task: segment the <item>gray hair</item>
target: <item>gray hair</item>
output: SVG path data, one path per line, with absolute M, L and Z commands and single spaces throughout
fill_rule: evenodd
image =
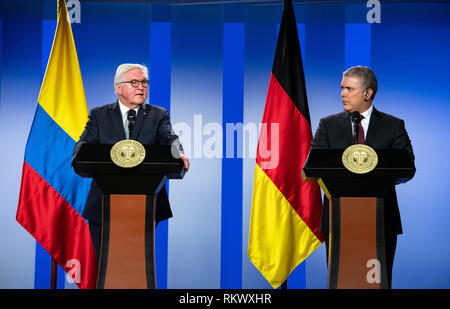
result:
M 117 67 L 115 76 L 114 81 L 114 85 L 115 85 L 123 81 L 122 79 L 122 75 L 127 72 L 134 69 L 138 69 L 142 70 L 147 80 L 148 78 L 148 69 L 145 65 L 129 63 L 124 63 L 126 64 L 122 64 Z
M 373 93 L 371 97 L 372 101 L 375 97 L 376 92 L 377 93 L 378 86 L 377 79 L 374 73 L 370 68 L 363 66 L 355 66 L 350 68 L 343 72 L 343 76 L 358 76 L 360 80 L 360 85 L 362 90 L 365 90 L 369 88 L 373 90 Z

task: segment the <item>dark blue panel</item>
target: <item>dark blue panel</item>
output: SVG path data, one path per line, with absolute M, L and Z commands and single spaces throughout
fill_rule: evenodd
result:
M 171 5 L 165 4 L 153 4 L 151 7 L 151 18 L 152 22 L 163 22 L 161 23 L 167 22 L 171 22 Z
M 149 78 L 150 80 L 149 103 L 164 107 L 170 112 L 170 100 L 171 64 L 171 34 L 172 28 L 171 23 L 165 22 L 151 22 L 150 49 L 150 74 Z
M 149 103 L 164 107 L 170 112 L 171 54 L 171 23 L 167 22 L 152 22 L 150 26 L 150 80 Z M 167 288 L 168 231 L 168 222 L 165 221 L 158 224 L 155 234 L 155 250 L 157 286 L 160 290 Z M 166 182 L 166 189 L 169 194 L 169 182 Z M 152 13 L 155 13 L 153 6 Z
M 368 8 L 366 5 L 368 3 L 360 1 L 362 2 L 358 3 L 350 3 L 348 1 L 345 5 L 345 23 L 362 24 L 367 24 L 367 13 L 371 10 L 373 6 Z
M 341 74 L 344 69 L 345 51 L 344 45 L 345 33 L 345 29 L 343 21 L 344 17 L 344 9 L 340 6 L 328 6 L 324 7 L 318 6 L 309 6 L 307 10 L 310 15 L 306 27 L 306 45 L 307 65 L 305 70 L 309 77 L 308 79 L 317 77 L 324 81 L 328 80 L 334 82 L 336 78 L 340 81 L 336 85 L 338 90 L 340 87 Z
M 367 23 L 362 23 L 358 24 L 345 24 L 345 64 L 346 68 L 357 65 L 361 65 L 370 67 L 371 63 L 370 61 L 371 57 L 371 25 Z
M 280 23 L 281 18 L 277 18 L 277 15 L 272 8 L 264 6 L 248 6 L 246 13 L 245 40 L 245 70 L 252 76 L 251 80 L 245 81 L 246 87 L 251 86 L 255 86 L 259 88 L 264 99 L 260 104 L 262 108 L 261 113 L 258 117 L 259 121 L 262 119 L 262 111 L 263 111 L 272 67 L 277 37 L 277 23 Z M 258 77 L 258 80 L 253 79 Z
M 334 113 L 342 111 L 342 104 L 340 98 L 340 85 L 342 77 L 342 73 L 345 69 L 345 38 L 344 7 L 331 5 L 329 6 L 315 6 L 311 5 L 306 8 L 309 14 L 306 26 L 306 60 L 304 64 L 306 86 L 310 111 L 312 129 L 314 133 L 320 118 Z
M 224 158 L 222 162 L 222 202 L 221 225 L 221 288 L 229 288 L 238 289 L 242 288 L 242 151 L 239 155 L 238 149 L 242 149 L 242 132 L 229 134 L 225 129 L 223 146 L 224 152 Z M 223 52 L 223 128 L 227 128 L 227 124 L 243 123 L 244 62 L 244 23 L 224 23 Z M 233 141 L 233 153 L 227 153 L 227 141 Z
M 189 6 L 181 8 L 172 11 L 172 18 L 176 20 L 177 32 L 177 40 L 174 41 L 174 49 L 179 46 L 183 48 L 176 56 L 177 63 L 181 68 L 197 66 L 200 69 L 210 70 L 217 67 L 217 60 L 220 56 L 220 52 L 216 47 L 216 42 L 220 42 L 221 37 L 217 36 L 216 27 L 210 27 L 204 25 L 218 25 L 217 12 L 221 12 L 220 8 L 213 6 Z M 198 27 L 202 31 L 197 35 L 193 35 L 192 30 Z M 193 71 L 191 77 L 194 78 L 199 72 Z M 211 53 L 212 49 L 214 49 L 214 53 Z
M 224 22 L 227 23 L 233 23 L 244 22 L 245 16 L 245 6 L 237 4 L 226 4 L 228 5 L 224 5 Z
M 23 4 L 11 1 L 7 3 L 2 3 L 2 13 L 3 17 L 2 24 L 1 64 L 2 76 L 1 80 L 2 84 L 2 114 L 8 118 L 10 113 L 15 113 L 18 105 L 28 108 L 35 108 L 40 87 L 41 75 L 41 52 L 42 36 L 41 5 L 39 1 L 25 6 Z

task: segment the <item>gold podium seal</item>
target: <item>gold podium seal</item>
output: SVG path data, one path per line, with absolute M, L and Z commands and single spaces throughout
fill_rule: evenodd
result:
M 131 168 L 136 166 L 143 162 L 146 155 L 145 149 L 143 145 L 135 140 L 131 140 L 127 139 L 128 140 L 122 140 L 116 143 L 112 148 L 110 154 L 112 161 L 117 165 L 124 168 Z
M 376 166 L 378 162 L 378 157 L 374 149 L 366 145 L 360 144 L 356 144 L 351 146 L 350 146 L 343 152 L 342 157 L 342 161 L 345 168 L 354 173 L 359 174 L 364 174 L 369 172 L 373 170 Z

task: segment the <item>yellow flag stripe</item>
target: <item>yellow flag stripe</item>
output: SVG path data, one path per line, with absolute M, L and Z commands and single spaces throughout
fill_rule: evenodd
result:
M 77 142 L 88 118 L 88 112 L 79 64 L 72 32 L 67 13 L 67 9 L 64 1 L 60 1 L 60 11 L 54 40 L 46 71 L 39 96 L 38 102 L 53 120 L 71 137 Z
M 251 216 L 250 222 L 248 256 L 255 266 L 263 275 L 273 288 L 278 288 L 288 277 L 293 270 L 311 253 L 322 243 L 320 241 L 291 206 L 287 200 L 261 168 L 256 164 L 254 177 L 254 181 Z

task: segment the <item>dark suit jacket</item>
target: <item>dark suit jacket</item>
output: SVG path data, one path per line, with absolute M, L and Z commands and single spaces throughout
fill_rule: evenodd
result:
M 414 156 L 411 142 L 405 128 L 404 121 L 393 116 L 380 112 L 374 108 L 372 112 L 366 137 L 365 144 L 375 149 L 406 149 L 414 162 Z M 311 144 L 312 148 L 346 148 L 353 144 L 353 138 L 350 113 L 345 111 L 321 119 L 317 130 Z M 402 234 L 402 228 L 395 187 L 393 186 L 391 192 L 385 199 L 385 211 L 386 233 L 391 234 Z M 324 233 L 329 233 L 329 214 L 328 201 L 325 196 L 323 208 L 320 231 Z
M 81 136 L 74 148 L 74 157 L 83 143 L 113 144 L 126 138 L 122 117 L 120 110 L 119 103 L 115 103 L 106 105 L 92 109 L 89 115 L 89 119 Z M 166 109 L 156 106 L 147 104 L 143 104 L 140 108 L 137 115 L 134 129 L 130 138 L 138 141 L 143 144 L 155 144 L 170 145 L 174 143 L 178 146 L 181 153 L 182 151 L 181 146 L 178 141 L 178 137 L 173 133 L 168 113 Z M 91 185 L 82 216 L 87 219 L 96 223 L 101 223 L 102 215 L 101 204 L 102 206 L 102 192 L 94 180 Z M 165 187 L 165 185 L 157 195 L 156 222 L 172 217 L 172 214 Z

